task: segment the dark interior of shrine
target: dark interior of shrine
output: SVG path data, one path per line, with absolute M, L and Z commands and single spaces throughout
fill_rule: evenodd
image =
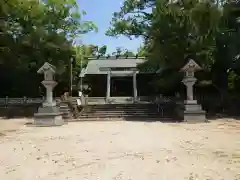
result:
M 124 77 L 111 77 L 111 81 L 110 96 L 113 97 L 117 97 L 121 96 L 126 97 L 133 96 L 133 80 L 132 76 L 126 76 Z
M 113 97 L 132 97 L 133 95 L 133 76 L 124 76 L 120 77 L 111 77 L 111 83 L 110 96 Z M 87 75 L 84 79 L 84 83 L 89 85 L 91 90 L 88 92 L 89 97 L 106 97 L 107 89 L 107 75 Z M 154 74 L 137 74 L 137 88 L 138 96 L 150 96 L 155 94 L 154 90 L 153 89 L 150 84 L 150 83 L 153 78 Z

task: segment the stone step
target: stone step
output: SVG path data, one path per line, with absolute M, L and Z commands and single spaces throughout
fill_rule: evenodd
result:
M 97 117 L 95 118 L 100 117 L 104 117 L 102 118 L 109 117 L 160 117 L 158 118 L 163 117 L 170 117 L 168 116 L 162 116 L 158 114 L 81 114 L 83 115 L 79 116 L 79 118 L 86 117 L 93 117 L 91 118 Z
M 98 110 L 94 109 L 89 109 L 87 110 L 86 111 L 86 112 L 91 113 L 106 112 L 114 112 L 118 113 L 129 112 L 146 112 L 144 113 L 153 112 L 157 112 L 161 113 L 162 111 L 172 113 L 173 110 L 161 109 L 159 109 L 159 111 L 156 109 L 106 109 L 102 110 L 96 109 Z
M 116 104 L 104 104 L 102 105 L 89 105 L 87 106 L 102 108 L 120 108 L 122 107 L 127 108 L 125 107 L 130 108 L 137 108 L 146 107 L 144 108 L 149 107 L 153 107 L 157 105 L 147 105 L 145 104 L 141 105 L 137 105 L 129 104 L 131 105 L 119 104 L 120 105 Z
M 69 119 L 73 118 L 72 114 L 62 114 L 62 118 L 65 119 Z
M 71 110 L 69 109 L 60 109 L 61 112 L 71 112 Z
M 169 105 L 167 109 L 165 108 L 168 106 L 160 106 L 159 112 L 156 104 L 104 104 L 100 105 L 88 105 L 83 113 L 79 116 L 79 119 L 95 119 L 104 118 L 102 119 L 111 118 L 116 118 L 145 119 L 154 118 L 152 119 L 170 118 L 173 114 L 173 108 L 169 108 Z
M 128 107 L 122 106 L 120 107 L 90 107 L 93 109 L 98 109 L 102 110 L 107 109 L 153 109 L 158 107 L 156 106 L 151 106 L 145 107 L 147 106 L 143 107 L 136 107 L 138 106 L 134 107 Z
M 158 112 L 155 110 L 147 110 L 137 109 L 133 110 L 125 109 L 118 110 L 116 109 L 102 110 L 95 110 L 91 109 L 91 110 L 85 112 L 91 113 L 95 113 L 104 112 L 108 113 L 109 112 L 114 113 L 118 113 L 133 112 L 146 112 L 144 113 L 151 112 Z
M 98 114 L 94 113 L 84 113 L 80 115 L 83 116 L 89 116 L 87 115 L 96 116 L 153 116 L 151 115 L 158 116 L 162 116 L 162 114 L 152 113 L 96 113 Z
M 89 122 L 94 121 L 142 121 L 146 122 L 149 121 L 149 122 L 156 121 L 161 121 L 172 122 L 172 118 L 164 117 L 146 117 L 148 118 L 144 117 L 131 117 L 127 118 L 123 117 L 88 117 L 86 118 L 82 117 L 80 118 L 68 120 L 71 122 L 91 121 Z M 174 122 L 178 122 L 180 121 L 176 121 Z
M 114 117 L 110 118 L 96 117 L 82 117 L 78 118 L 69 120 L 69 122 L 73 122 L 88 121 L 122 121 L 125 119 L 120 118 L 116 118 Z
M 68 105 L 67 103 L 61 102 L 60 101 L 59 106 L 60 111 L 62 114 L 62 118 L 65 119 L 72 119 L 73 117 L 71 110 Z
M 155 109 L 129 109 L 125 108 L 119 109 L 109 109 L 111 108 L 107 109 L 95 109 L 90 108 L 86 109 L 86 111 L 91 112 L 157 112 L 157 108 Z
M 130 108 L 126 107 L 115 107 L 117 108 L 113 107 L 114 108 L 110 107 L 112 108 L 108 107 L 110 108 L 103 108 L 99 107 L 101 108 L 95 107 L 90 107 L 88 108 L 96 111 L 101 111 L 108 110 L 106 111 L 115 110 L 121 110 L 119 111 L 124 110 L 132 111 L 139 110 L 156 110 L 159 108 L 155 107 L 134 107 Z M 159 107 L 160 109 L 171 110 L 172 110 L 172 108 L 160 107 Z
M 71 119 L 73 117 L 71 113 L 64 114 L 63 112 L 62 117 L 64 119 Z
M 63 106 L 65 107 L 61 106 L 60 105 L 59 109 L 65 109 L 63 110 L 68 109 L 70 109 L 69 106 Z
M 67 105 L 61 105 L 58 107 L 64 109 L 65 108 L 69 108 L 69 106 Z
M 103 104 L 101 105 L 88 105 L 92 107 L 105 108 L 114 108 L 112 107 L 119 108 L 124 107 L 131 108 L 135 108 L 138 107 L 136 108 L 145 107 L 157 106 L 153 104 L 148 105 L 150 104 L 128 104 L 130 105 L 126 104 Z
M 88 105 L 89 108 L 102 110 L 106 109 L 110 110 L 108 109 L 154 109 L 158 107 L 155 105 L 133 105 L 135 106 L 131 105 L 132 106 L 124 105 Z
M 60 112 L 65 113 L 71 113 L 71 111 L 69 110 L 61 110 L 60 108 Z
M 133 117 L 83 117 L 69 120 L 72 121 L 159 121 L 174 122 L 172 121 L 177 122 L 180 122 L 180 119 L 179 121 L 175 120 L 175 121 L 171 118 L 169 117 L 135 117 L 131 116 Z

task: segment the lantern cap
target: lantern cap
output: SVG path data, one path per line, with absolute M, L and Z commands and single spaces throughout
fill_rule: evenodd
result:
M 47 62 L 45 62 L 43 66 L 37 71 L 37 73 L 42 74 L 47 71 L 51 71 L 53 73 L 57 72 L 56 71 L 56 67 Z
M 184 72 L 191 71 L 196 72 L 194 71 L 202 70 L 202 68 L 192 59 L 190 59 L 186 65 L 182 68 L 181 69 L 180 71 Z

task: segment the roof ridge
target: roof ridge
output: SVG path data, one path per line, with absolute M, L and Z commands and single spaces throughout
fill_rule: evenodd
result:
M 142 56 L 138 57 L 140 56 L 96 56 L 92 57 L 87 57 L 88 60 L 112 60 L 115 59 L 113 60 L 122 59 L 146 59 L 146 57 Z

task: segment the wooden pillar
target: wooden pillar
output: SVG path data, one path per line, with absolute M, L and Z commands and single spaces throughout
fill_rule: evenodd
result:
M 133 89 L 134 101 L 138 100 L 137 99 L 137 83 L 136 74 L 136 70 L 133 74 Z
M 107 101 L 110 97 L 111 83 L 111 76 L 110 71 L 108 71 L 107 78 L 107 86 L 106 99 Z

